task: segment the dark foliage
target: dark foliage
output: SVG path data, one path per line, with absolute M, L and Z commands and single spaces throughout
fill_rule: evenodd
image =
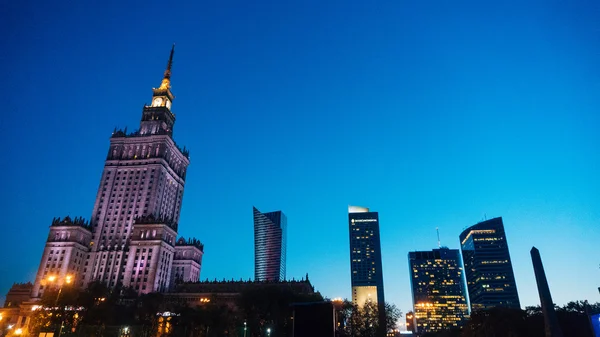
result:
M 371 302 L 367 303 L 361 308 L 349 301 L 345 300 L 337 305 L 338 316 L 337 318 L 340 323 L 337 329 L 337 336 L 342 337 L 373 337 L 377 335 L 379 322 L 378 306 Z M 389 303 L 385 303 L 385 316 L 387 333 L 396 329 L 396 324 L 402 315 L 399 309 L 393 304 Z
M 541 337 L 545 337 L 544 326 L 544 321 L 541 306 L 531 306 L 521 310 L 499 308 L 473 313 L 470 319 L 462 330 L 454 330 L 426 334 L 422 337 Z M 561 307 L 556 306 L 555 308 L 557 315 L 564 337 L 593 337 L 593 334 L 588 317 L 591 314 L 600 312 L 600 303 L 590 304 L 584 301 L 575 301 L 567 304 Z

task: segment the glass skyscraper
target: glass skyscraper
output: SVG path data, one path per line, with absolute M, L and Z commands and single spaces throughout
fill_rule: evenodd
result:
M 349 206 L 349 212 L 350 256 L 351 270 L 352 300 L 354 304 L 361 306 L 370 301 L 381 304 L 385 303 L 383 283 L 379 225 L 378 212 L 370 212 L 368 208 Z
M 265 213 L 261 213 L 257 208 L 253 207 L 254 221 L 255 275 L 255 280 L 260 281 L 281 281 L 285 280 L 286 274 L 286 241 L 287 219 L 284 213 L 280 211 Z
M 459 250 L 441 248 L 428 251 L 409 252 L 409 262 L 414 312 L 416 319 L 416 331 L 420 334 L 435 332 L 461 327 L 468 317 L 468 307 Z
M 498 217 L 477 224 L 468 228 L 460 234 L 461 247 L 467 283 L 471 311 L 484 310 L 499 306 L 520 309 L 520 304 L 510 256 L 502 218 Z

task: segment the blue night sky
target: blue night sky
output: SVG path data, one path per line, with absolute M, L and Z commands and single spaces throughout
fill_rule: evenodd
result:
M 539 303 L 529 251 L 534 245 L 540 249 L 556 304 L 579 299 L 599 301 L 600 180 L 600 4 L 596 1 L 513 1 L 395 1 L 372 3 L 368 1 L 224 1 L 188 5 L 146 1 L 122 5 L 119 1 L 59 2 L 4 1 L 0 6 L 3 43 L 1 53 L 3 105 L 0 132 L 4 146 L 1 202 L 4 233 L 0 251 L 0 292 L 3 296 L 13 282 L 33 281 L 53 216 L 90 216 L 113 129 L 117 126 L 137 130 L 143 104 L 151 101 L 151 88 L 159 86 L 172 42 L 176 44 L 173 79 L 176 142 L 192 150 L 179 234 L 197 237 L 206 244 L 201 279 L 253 278 L 253 238 L 252 205 L 264 212 L 282 210 L 288 217 L 287 278 L 309 276 L 315 287 L 327 297 L 351 297 L 347 205 L 362 205 L 380 213 L 385 297 L 406 313 L 411 307 L 407 252 L 437 248 L 436 227 L 440 228 L 442 245 L 459 248 L 459 232 L 485 218 L 503 216 L 522 306 Z

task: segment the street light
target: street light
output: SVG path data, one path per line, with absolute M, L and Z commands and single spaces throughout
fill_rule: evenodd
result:
M 56 300 L 55 301 L 55 306 L 59 305 L 58 304 L 58 301 L 61 294 L 62 290 L 64 284 L 71 284 L 73 279 L 72 275 L 66 275 L 64 281 L 64 283 L 60 285 Z M 47 277 L 46 281 L 51 284 L 58 280 L 58 279 L 56 276 L 52 275 L 48 277 Z
M 267 328 L 267 336 L 270 337 L 271 331 L 271 329 L 269 328 Z
M 66 275 L 64 281 L 64 283 L 60 284 L 58 293 L 55 302 L 55 307 L 57 307 L 60 296 L 61 295 L 64 284 L 71 284 L 73 279 L 72 275 Z M 47 278 L 47 282 L 52 283 L 53 283 L 58 280 L 56 276 L 52 275 Z M 63 320 L 61 321 L 61 325 L 60 327 L 58 336 L 60 337 L 62 335 L 62 331 L 64 327 L 64 317 L 63 315 Z
M 244 337 L 246 337 L 247 327 L 247 323 L 248 322 L 244 321 Z

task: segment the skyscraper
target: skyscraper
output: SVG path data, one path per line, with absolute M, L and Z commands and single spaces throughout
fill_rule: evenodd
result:
M 441 248 L 428 251 L 409 252 L 409 262 L 414 312 L 416 316 L 417 332 L 421 334 L 461 327 L 468 315 L 468 307 L 459 250 Z
M 471 311 L 483 310 L 499 306 L 511 308 L 520 308 L 520 304 L 510 256 L 502 218 L 498 217 L 481 222 L 466 229 L 460 235 L 461 247 L 469 296 Z
M 172 49 L 161 85 L 153 90 L 151 104 L 143 107 L 139 130 L 128 134 L 126 130 L 115 130 L 112 135 L 91 219 L 89 223 L 80 218 L 73 220 L 69 218 L 53 220 L 32 293 L 33 298 L 39 296 L 44 287 L 68 282 L 75 286 L 85 286 L 91 282 L 98 281 L 112 287 L 117 285 L 130 286 L 140 293 L 166 290 L 170 286 L 172 267 L 178 245 L 183 261 L 194 260 L 185 265 L 180 276 L 185 279 L 198 279 L 203 247 L 197 240 L 176 242 L 177 232 L 187 168 L 189 164 L 188 151 L 177 146 L 172 137 L 175 116 L 171 109 L 174 97 L 171 91 L 171 72 L 174 50 Z
M 285 214 L 281 211 L 277 211 L 266 213 L 261 213 L 257 208 L 253 207 L 254 227 L 255 268 L 255 280 L 260 281 L 281 281 L 285 280 L 286 274 L 286 242 L 287 220 Z
M 377 303 L 385 303 L 383 282 L 380 237 L 378 212 L 370 212 L 368 208 L 353 206 L 349 206 L 348 212 L 349 222 L 350 250 L 351 274 L 352 298 L 353 303 L 360 306 L 364 305 L 366 301 L 371 301 Z

